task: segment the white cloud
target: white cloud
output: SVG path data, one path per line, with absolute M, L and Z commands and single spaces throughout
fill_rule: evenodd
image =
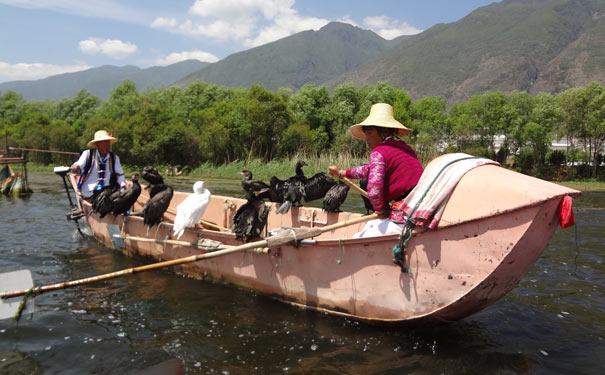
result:
M 109 56 L 114 59 L 123 59 L 136 52 L 137 46 L 129 42 L 123 42 L 119 40 L 115 40 L 89 37 L 87 40 L 79 41 L 79 48 L 84 54 L 95 55 L 100 53 Z
M 159 28 L 157 29 L 168 28 L 173 28 L 177 26 L 178 24 L 176 18 L 171 18 L 159 17 L 154 20 L 150 26 L 153 28 Z
M 412 35 L 417 34 L 423 31 L 412 26 L 405 22 L 400 22 L 397 20 L 387 16 L 373 16 L 371 17 L 366 17 L 362 20 L 365 26 L 384 38 L 390 40 L 402 35 Z
M 196 59 L 205 62 L 213 63 L 219 60 L 216 56 L 210 53 L 197 50 L 192 51 L 185 51 L 178 53 L 172 53 L 165 57 L 156 60 L 156 65 L 168 65 L 176 63 L 182 61 L 190 59 Z
M 38 63 L 23 63 L 11 64 L 1 61 L 0 62 L 0 82 L 19 80 L 35 80 L 45 78 L 49 76 L 66 73 L 80 71 L 92 68 L 86 65 L 58 65 Z
M 189 11 L 191 18 L 179 21 L 173 19 L 157 18 L 151 23 L 151 27 L 191 36 L 203 36 L 225 41 L 229 40 L 239 42 L 248 47 L 262 45 L 304 30 L 313 29 L 318 29 L 328 23 L 330 20 L 312 17 L 302 17 L 293 7 L 296 0 L 195 0 Z
M 115 0 L 97 0 L 93 1 L 71 0 L 0 0 L 0 4 L 29 9 L 42 9 L 54 11 L 62 13 L 84 16 L 94 18 L 102 18 L 118 20 L 137 23 L 145 23 L 148 16 L 144 10 L 130 8 Z
M 350 15 L 346 15 L 336 20 L 336 21 L 344 23 L 347 23 L 357 27 L 359 27 L 359 24 L 358 24 L 352 19 Z
M 243 43 L 248 47 L 253 47 L 265 44 L 305 30 L 317 30 L 327 24 L 329 21 L 324 19 L 309 17 L 301 17 L 295 12 L 284 12 L 276 17 L 273 24 L 266 27 L 262 28 L 256 37 L 247 39 Z

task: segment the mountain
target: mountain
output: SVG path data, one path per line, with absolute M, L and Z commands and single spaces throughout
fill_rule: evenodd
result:
M 437 25 L 400 43 L 379 57 L 324 83 L 329 89 L 344 82 L 352 82 L 358 85 L 374 84 L 379 81 L 389 82 L 392 86 L 406 90 L 414 98 L 431 95 L 444 96 L 450 103 L 464 101 L 473 95 L 489 91 L 526 91 L 531 93 L 546 92 L 556 93 L 571 87 L 582 86 L 594 81 L 605 83 L 605 0 L 505 0 L 477 9 L 457 22 Z
M 146 87 L 176 84 L 182 87 L 196 80 L 223 86 L 248 87 L 258 83 L 273 91 L 283 87 L 298 89 L 308 82 L 332 88 L 339 84 L 352 82 L 359 87 L 384 82 L 407 92 L 415 99 L 432 95 L 445 97 L 450 104 L 464 101 L 473 95 L 491 91 L 526 91 L 533 94 L 541 92 L 557 93 L 571 87 L 583 86 L 593 81 L 605 83 L 605 0 L 503 0 L 477 9 L 455 23 L 436 25 L 419 34 L 386 40 L 373 32 L 347 24 L 332 22 L 317 31 L 304 31 L 270 43 L 231 55 L 213 64 L 188 61 L 164 67 L 155 67 L 142 70 L 133 66 L 105 66 L 81 72 L 64 74 L 36 81 L 19 81 L 0 83 L 0 91 L 13 90 L 22 94 L 25 99 L 55 99 L 73 95 L 83 88 L 104 99 L 108 98 L 112 89 L 127 78 L 132 79 L 141 92 Z
M 109 98 L 112 90 L 126 79 L 132 80 L 140 92 L 149 87 L 167 86 L 187 75 L 202 68 L 208 64 L 197 60 L 187 60 L 181 62 L 162 67 L 152 67 L 143 69 L 133 66 L 126 66 L 120 67 L 108 65 L 77 72 L 51 76 L 40 80 L 22 81 L 12 81 L 0 83 L 0 91 L 12 90 L 22 95 L 25 100 L 56 100 L 66 97 L 73 97 L 79 90 L 84 89 L 104 100 Z
M 385 40 L 373 32 L 344 23 L 332 22 L 317 31 L 310 30 L 301 32 L 270 43 L 231 55 L 220 61 L 209 65 L 201 70 L 188 76 L 177 82 L 178 86 L 184 86 L 196 80 L 224 86 L 239 87 L 247 87 L 259 83 L 269 90 L 277 91 L 281 87 L 297 89 L 308 83 L 319 84 L 352 69 L 382 54 L 406 38 L 401 38 L 391 41 Z

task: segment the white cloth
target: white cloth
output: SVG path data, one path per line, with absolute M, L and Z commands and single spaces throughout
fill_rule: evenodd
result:
M 474 168 L 483 165 L 490 164 L 501 165 L 493 160 L 482 158 L 476 158 L 470 155 L 462 153 L 444 154 L 443 155 L 431 161 L 424 171 L 417 185 L 406 198 L 401 206 L 397 208 L 402 210 L 404 215 L 407 217 L 411 214 L 415 221 L 415 225 L 432 229 L 436 227 L 452 192 L 464 174 Z M 418 203 L 416 210 L 412 212 Z
M 354 234 L 352 238 L 364 238 L 369 237 L 380 236 L 394 233 L 399 234 L 402 232 L 403 226 L 395 223 L 388 219 L 375 219 L 367 222 L 364 227 L 360 232 Z
M 78 160 L 74 164 L 80 168 L 80 173 L 83 172 L 88 158 L 89 152 L 94 151 L 96 154 L 93 161 L 89 175 L 82 184 L 81 189 L 81 193 L 84 198 L 88 198 L 92 195 L 92 191 L 97 184 L 98 180 L 98 165 L 101 157 L 97 149 L 90 149 L 83 152 Z M 114 154 L 115 159 L 114 172 L 119 174 L 117 181 L 122 188 L 126 187 L 124 172 L 118 156 Z M 110 168 L 111 158 L 109 152 L 108 152 L 103 159 L 105 162 L 105 174 L 103 184 L 104 187 L 109 184 L 110 176 Z

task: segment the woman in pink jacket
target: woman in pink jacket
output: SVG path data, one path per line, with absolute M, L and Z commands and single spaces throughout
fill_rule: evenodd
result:
M 395 138 L 409 133 L 413 131 L 394 119 L 392 106 L 383 102 L 371 106 L 370 115 L 362 122 L 350 127 L 349 131 L 352 136 L 366 141 L 371 150 L 369 164 L 346 170 L 342 170 L 336 165 L 329 166 L 329 174 L 335 177 L 345 177 L 353 179 L 368 179 L 367 190 L 369 199 L 375 211 L 381 219 L 389 218 L 396 222 L 402 222 L 401 211 L 390 211 L 390 202 L 403 200 L 419 181 L 423 168 L 414 151 L 403 141 Z

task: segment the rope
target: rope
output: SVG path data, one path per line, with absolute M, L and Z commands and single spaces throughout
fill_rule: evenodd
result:
M 288 232 L 291 232 L 293 237 L 294 237 L 294 238 L 293 242 L 295 247 L 298 247 L 298 241 L 296 236 L 296 232 L 295 230 L 291 228 Z
M 26 291 L 14 316 L 13 315 L 14 320 L 18 322 L 26 305 L 28 299 L 30 295 L 33 291 L 35 287 L 36 286 L 32 286 L 31 288 Z
M 578 225 L 576 222 L 575 227 L 575 237 L 574 235 L 575 241 L 575 250 L 574 265 L 574 269 L 573 273 L 576 278 L 581 279 L 577 274 L 578 263 L 577 260 L 580 254 L 580 252 L 578 244 L 578 235 L 577 231 Z
M 442 172 L 452 164 L 461 161 L 471 159 L 478 159 L 483 157 L 472 156 L 471 156 L 449 161 L 436 175 L 429 185 L 408 216 L 405 223 L 398 242 L 393 248 L 393 257 L 394 255 L 393 263 L 401 267 L 401 272 L 405 272 L 411 275 L 411 269 L 405 265 L 405 247 L 412 236 L 412 234 L 416 224 L 413 215 L 420 205 Z

